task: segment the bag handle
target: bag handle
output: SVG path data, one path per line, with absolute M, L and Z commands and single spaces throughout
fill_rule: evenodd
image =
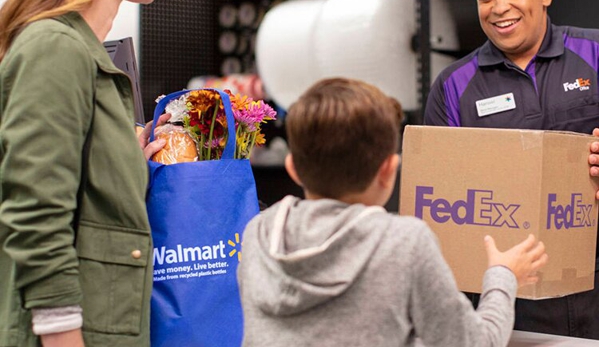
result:
M 208 90 L 216 92 L 220 95 L 224 108 L 227 121 L 228 138 L 221 159 L 234 159 L 236 140 L 235 121 L 231 104 L 230 99 L 228 94 L 218 89 L 207 88 L 205 89 L 194 89 L 197 90 Z M 193 90 L 183 90 L 169 94 L 160 100 L 155 108 L 152 126 L 152 130 L 150 136 L 150 142 L 154 140 L 154 134 L 159 117 L 163 114 L 167 104 L 172 100 L 179 97 L 184 94 L 188 93 Z

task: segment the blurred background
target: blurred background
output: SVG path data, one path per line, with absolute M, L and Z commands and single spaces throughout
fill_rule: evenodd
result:
M 288 194 L 301 196 L 301 189 L 290 180 L 281 164 L 286 152 L 284 111 L 302 91 L 317 79 L 332 76 L 343 76 L 362 79 L 374 84 L 399 100 L 406 111 L 405 124 L 421 124 L 423 102 L 426 98 L 431 82 L 444 67 L 475 49 L 486 40 L 478 23 L 477 2 L 471 0 L 172 0 L 155 0 L 153 4 L 142 6 L 124 1 L 107 41 L 132 37 L 137 61 L 144 119 L 151 120 L 157 96 L 182 89 L 210 87 L 233 90 L 269 102 L 279 113 L 279 120 L 267 124 L 264 130 L 268 145 L 254 152 L 252 162 L 260 200 L 269 206 Z M 599 13 L 599 0 L 554 0 L 549 10 L 552 21 L 557 24 L 599 28 L 593 14 Z M 386 207 L 391 211 L 398 211 L 398 194 L 397 190 Z

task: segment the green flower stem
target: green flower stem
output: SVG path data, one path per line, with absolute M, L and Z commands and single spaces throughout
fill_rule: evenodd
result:
M 241 150 L 238 145 L 237 142 L 238 137 L 239 139 L 241 128 L 241 124 L 237 127 L 236 131 L 235 148 L 234 155 L 234 159 L 239 159 Z
M 213 135 L 214 126 L 216 117 L 220 104 L 220 100 L 217 100 L 215 105 L 215 109 L 213 113 L 211 125 L 209 134 L 208 143 L 208 150 L 207 155 L 209 161 L 211 158 L 212 141 Z M 218 159 L 220 158 L 215 158 Z
M 247 157 L 245 158 L 249 159 L 252 151 L 255 144 L 255 141 L 258 131 L 255 131 L 251 133 L 251 138 L 249 146 L 247 153 Z
M 200 142 L 198 148 L 199 146 L 199 157 L 200 155 L 199 161 L 204 160 L 204 149 L 205 137 L 203 133 L 200 136 Z
M 245 158 L 246 154 L 247 154 L 249 139 L 249 135 L 248 133 L 244 133 L 243 138 L 243 143 L 242 148 L 244 148 L 245 149 L 243 153 L 240 153 L 240 154 L 239 158 L 241 159 Z

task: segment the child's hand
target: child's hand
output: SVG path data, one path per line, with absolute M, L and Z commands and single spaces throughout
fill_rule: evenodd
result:
M 500 265 L 507 267 L 515 274 L 519 287 L 530 284 L 536 283 L 538 280 L 537 271 L 545 265 L 548 260 L 548 256 L 545 252 L 545 245 L 541 242 L 536 242 L 536 238 L 531 233 L 526 239 L 505 252 L 500 252 L 496 247 L 494 239 L 490 235 L 485 236 L 485 245 L 488 257 L 489 267 Z

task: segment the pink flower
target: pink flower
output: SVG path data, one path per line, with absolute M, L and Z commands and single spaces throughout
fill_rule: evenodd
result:
M 248 104 L 247 108 L 239 110 L 234 110 L 235 119 L 240 123 L 246 127 L 248 131 L 255 131 L 260 123 L 276 119 L 276 112 L 269 105 L 265 103 L 261 100 L 257 101 L 253 101 Z

